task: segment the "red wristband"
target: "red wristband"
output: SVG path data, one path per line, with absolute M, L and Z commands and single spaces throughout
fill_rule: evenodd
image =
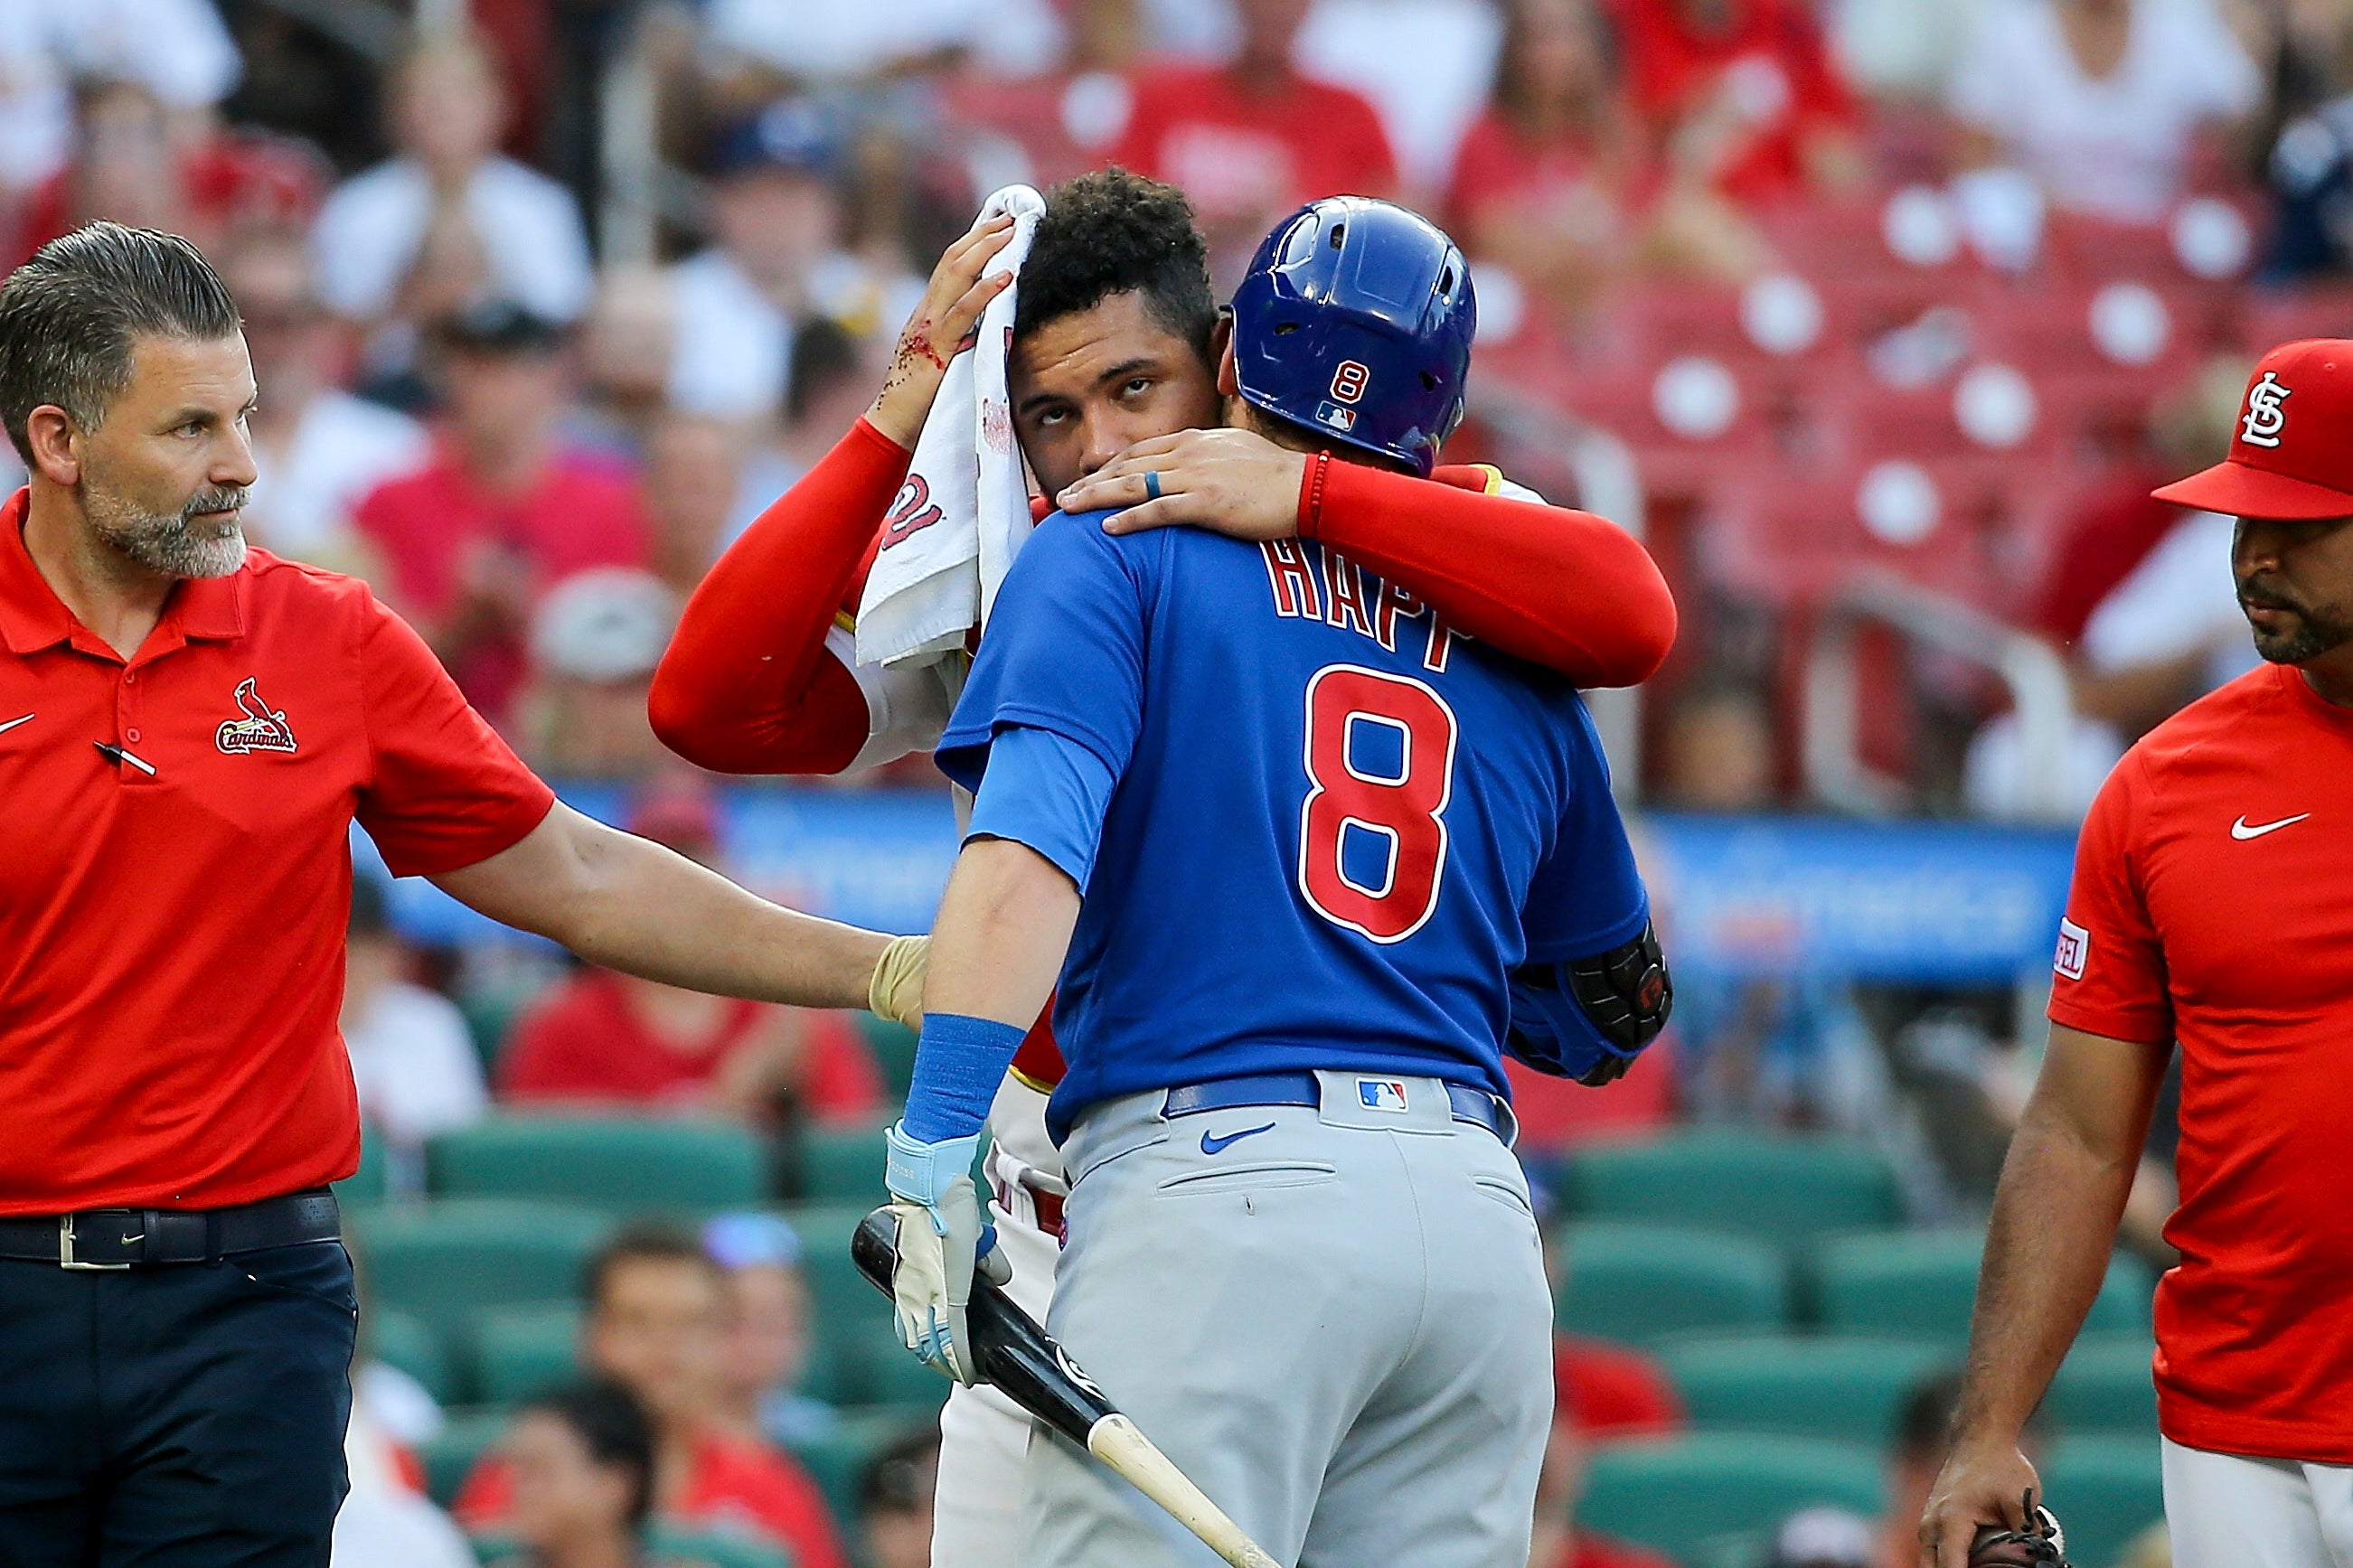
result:
M 1303 539 L 1314 539 L 1319 527 L 1325 479 L 1332 455 L 1326 450 L 1314 454 L 1303 471 L 1298 521 L 1298 535 Z

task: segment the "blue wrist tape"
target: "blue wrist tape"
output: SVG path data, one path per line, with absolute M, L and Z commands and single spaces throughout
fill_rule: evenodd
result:
M 969 1016 L 933 1013 L 925 1017 L 902 1124 L 910 1139 L 930 1144 L 974 1135 L 983 1128 L 998 1085 L 1027 1032 L 1019 1026 Z

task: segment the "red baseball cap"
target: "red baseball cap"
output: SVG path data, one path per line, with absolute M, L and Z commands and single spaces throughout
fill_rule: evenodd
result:
M 2316 520 L 2353 516 L 2353 340 L 2320 339 L 2287 342 L 2265 353 L 2251 377 L 2228 458 L 2223 462 L 2152 492 L 2157 500 L 2228 515 L 2280 520 Z

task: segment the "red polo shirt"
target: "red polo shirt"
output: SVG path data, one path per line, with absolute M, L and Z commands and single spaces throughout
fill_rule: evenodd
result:
M 2155 1376 L 2162 1432 L 2184 1447 L 2338 1466 L 2353 1464 L 2353 712 L 2321 700 L 2294 667 L 2265 665 L 2201 699 L 2141 739 L 2109 776 L 2082 828 L 2049 1013 L 2060 1026 L 2181 1056 L 2178 1205 L 2164 1232 L 2180 1257 L 2157 1289 Z
M 456 870 L 511 847 L 545 817 L 554 797 L 471 710 L 425 645 L 357 581 L 254 552 L 235 575 L 179 584 L 149 637 L 127 663 L 75 619 L 37 573 L 22 540 L 29 497 L 22 489 L 0 507 L 0 1215 L 43 1215 L 97 1206 L 212 1207 L 257 1200 L 341 1179 L 357 1168 L 359 1123 L 352 1075 L 337 1027 L 351 873 L 348 828 L 356 816 L 402 876 Z M 154 772 L 100 754 L 97 742 L 120 746 Z
M 1167 66 L 1143 73 L 1134 82 L 1134 106 L 1125 132 L 1108 161 L 1183 188 L 1208 226 L 1246 217 L 1264 225 L 1307 201 L 1335 195 L 1391 195 L 1398 181 L 1393 156 L 1379 119 L 1366 100 L 1349 89 L 1295 76 L 1271 97 L 1245 95 L 1225 69 Z

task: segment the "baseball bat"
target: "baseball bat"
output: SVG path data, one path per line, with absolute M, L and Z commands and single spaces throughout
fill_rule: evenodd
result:
M 1281 1568 L 1274 1559 L 1255 1543 L 1106 1397 L 1057 1342 L 997 1285 L 976 1277 L 965 1314 L 972 1352 L 979 1378 L 997 1386 L 1023 1409 L 1082 1447 L 1143 1492 L 1235 1568 Z M 893 1295 L 892 1274 L 897 1256 L 895 1218 L 885 1206 L 863 1218 L 852 1237 L 851 1253 L 858 1268 L 886 1296 Z

